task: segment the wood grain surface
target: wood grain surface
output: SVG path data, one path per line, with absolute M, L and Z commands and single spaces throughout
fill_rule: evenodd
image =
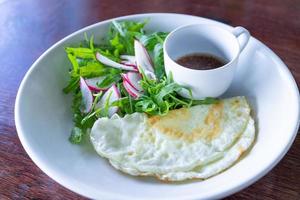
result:
M 121 0 L 117 1 L 103 0 L 0 0 L 0 141 L 0 199 L 85 199 L 80 196 L 59 185 L 46 175 L 33 163 L 24 150 L 17 136 L 14 119 L 14 107 L 15 97 L 20 83 L 24 75 L 34 61 L 48 48 L 56 42 L 71 33 L 88 25 L 110 18 L 137 13 L 156 12 L 170 12 L 183 13 L 215 19 L 234 26 L 241 25 L 249 29 L 252 35 L 262 41 L 281 57 L 293 74 L 299 86 L 300 80 L 300 0 L 255 0 L 251 1 L 227 0 L 220 1 L 216 0 L 203 0 L 199 1 L 193 0 L 144 0 Z M 274 199 L 293 200 L 300 199 L 300 137 L 299 134 L 290 150 L 280 163 L 267 175 L 251 186 L 225 199 Z

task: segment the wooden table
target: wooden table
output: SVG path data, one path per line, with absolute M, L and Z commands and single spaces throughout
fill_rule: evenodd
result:
M 234 26 L 241 25 L 249 29 L 252 35 L 262 41 L 279 55 L 288 66 L 299 84 L 300 80 L 300 1 L 294 0 L 269 0 L 242 1 L 228 0 L 220 1 L 206 0 L 202 1 L 190 0 L 150 0 L 146 1 L 138 0 L 121 0 L 117 1 L 101 0 L 0 0 L 0 105 L 0 199 L 85 199 L 80 196 L 59 185 L 46 175 L 33 163 L 24 150 L 17 136 L 14 119 L 14 101 L 20 83 L 24 75 L 32 63 L 48 48 L 56 42 L 71 33 L 88 25 L 110 18 L 137 13 L 154 12 L 170 12 L 183 13 L 205 17 L 221 21 Z M 289 152 L 275 168 L 263 178 L 248 188 L 226 199 L 300 199 L 300 136 L 298 136 Z

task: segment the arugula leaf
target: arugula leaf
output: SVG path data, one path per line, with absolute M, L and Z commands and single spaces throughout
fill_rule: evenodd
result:
M 113 102 L 112 105 L 113 106 L 117 106 L 121 109 L 119 109 L 118 113 L 120 116 L 124 116 L 126 114 L 132 114 L 134 110 L 132 106 L 131 105 L 133 104 L 132 101 L 131 101 L 129 96 L 125 96 L 127 97 L 120 98 L 119 100 Z
M 102 88 L 106 88 L 111 86 L 112 84 L 120 81 L 121 79 L 121 78 L 120 74 L 110 74 L 108 75 L 107 75 L 103 81 L 101 83 L 97 84 L 98 86 L 98 87 Z
M 123 53 L 125 53 L 129 55 L 133 55 L 134 53 L 134 38 L 139 36 L 144 33 L 143 28 L 146 24 L 148 21 L 145 20 L 144 22 L 123 21 L 121 22 L 113 21 L 108 34 L 108 39 L 113 42 L 114 52 L 115 55 Z
M 76 58 L 77 62 L 79 66 L 79 68 L 82 67 L 86 66 L 89 62 L 96 62 L 92 59 L 88 59 Z
M 79 68 L 79 75 L 83 77 L 90 78 L 94 77 L 103 76 L 112 73 L 112 74 L 119 73 L 120 71 L 120 70 L 112 68 L 107 67 L 103 65 L 99 62 L 95 61 L 91 62 L 87 62 L 85 66 Z
M 75 126 L 72 130 L 71 133 L 70 138 L 69 136 L 69 141 L 74 144 L 79 144 L 82 140 L 82 138 L 84 134 L 82 130 L 82 129 L 79 128 Z
M 164 76 L 165 76 L 164 60 L 163 55 L 163 44 L 159 43 L 155 45 L 153 52 L 154 64 L 155 74 L 158 79 L 160 79 Z
M 71 134 L 69 138 L 69 141 L 76 144 L 80 143 L 81 140 L 84 134 L 85 130 L 83 130 L 83 128 L 81 124 L 81 121 L 83 117 L 80 110 L 82 96 L 80 91 L 78 88 L 74 93 L 72 102 L 72 106 L 73 117 L 74 127 L 71 132 Z
M 81 120 L 81 124 L 85 124 L 89 119 L 94 117 L 97 114 L 95 110 L 97 110 L 96 107 L 97 104 L 99 100 L 103 94 L 103 92 L 101 91 L 93 96 L 95 97 L 94 99 L 90 113 L 89 113 Z
M 155 114 L 160 111 L 158 111 L 159 109 L 157 105 L 152 99 L 148 97 L 145 97 L 141 99 L 135 104 L 135 108 L 137 112 L 143 112 L 147 113 L 151 115 L 155 115 Z
M 94 36 L 93 34 L 90 38 L 89 42 L 89 46 L 92 51 L 94 51 Z
M 74 92 L 72 103 L 71 109 L 72 107 L 73 117 L 74 127 L 72 130 L 69 138 L 70 142 L 77 144 L 81 142 L 82 138 L 87 134 L 88 129 L 90 129 L 96 120 L 97 118 L 93 116 L 83 122 L 83 120 L 85 116 L 82 112 L 81 114 L 80 108 L 82 100 L 82 95 L 79 88 Z
M 116 62 L 119 62 L 121 59 L 117 56 L 116 56 L 108 50 L 102 51 L 104 50 L 98 49 L 95 50 L 98 52 L 99 52 L 104 56 Z
M 80 77 L 78 76 L 73 76 L 75 77 L 71 77 L 68 84 L 63 90 L 64 93 L 68 93 L 75 90 L 79 87 L 79 83 Z
M 136 101 L 130 96 L 124 87 L 123 84 L 118 84 L 118 89 L 120 90 L 121 96 L 125 96 L 114 102 L 113 103 L 112 105 L 118 106 L 120 109 L 119 108 L 119 113 L 122 115 L 129 114 L 133 114 L 131 113 L 135 112 L 134 106 Z
M 183 107 L 187 107 L 191 106 L 191 100 L 180 100 L 177 92 L 185 88 L 181 86 L 174 82 L 170 74 L 169 78 L 164 77 L 158 82 L 154 80 L 149 79 L 143 75 L 143 79 L 141 81 L 141 85 L 145 92 L 143 96 L 136 100 L 135 108 L 136 112 L 144 112 L 150 115 L 163 115 L 168 114 L 169 110 L 178 108 Z
M 71 63 L 73 68 L 71 72 L 71 76 L 76 76 L 78 72 L 79 66 L 79 65 L 77 61 L 75 56 L 71 54 L 66 55 L 68 56 L 69 60 Z
M 66 46 L 65 50 L 69 56 L 70 54 L 78 58 L 91 59 L 95 59 L 95 57 L 94 50 L 92 49 L 80 47 L 77 48 L 67 47 Z
M 113 54 L 114 54 L 115 57 L 119 57 L 119 54 L 122 53 L 123 53 L 124 49 L 124 45 L 119 42 L 119 36 L 117 33 L 114 38 L 110 40 L 110 42 L 111 46 L 115 49 Z
M 205 99 L 201 100 L 193 100 L 193 101 L 192 105 L 196 105 L 207 104 L 215 104 L 220 102 L 220 99 L 211 97 L 206 97 Z
M 108 117 L 109 115 L 109 108 L 111 107 L 110 103 L 110 99 L 113 92 L 111 91 L 108 95 L 106 100 L 105 103 L 103 110 L 103 116 L 101 117 Z
M 163 32 L 154 32 L 154 33 L 147 35 L 142 35 L 138 38 L 140 42 L 144 43 L 143 44 L 149 51 L 153 51 L 155 47 L 155 45 L 159 44 L 163 44 L 164 41 L 168 34 L 169 33 Z
M 86 44 L 90 43 L 89 42 L 89 39 L 87 34 L 88 33 L 84 32 L 84 39 Z
M 126 29 L 126 27 L 128 31 L 136 32 L 140 32 L 143 33 L 143 29 L 145 25 L 149 22 L 149 19 L 145 19 L 143 22 L 127 21 L 123 21 L 123 23 L 122 23 L 124 28 Z

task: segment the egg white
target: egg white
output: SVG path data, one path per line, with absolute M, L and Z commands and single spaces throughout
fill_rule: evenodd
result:
M 98 154 L 109 159 L 110 163 L 116 168 L 126 173 L 133 175 L 148 175 L 155 176 L 162 180 L 177 181 L 194 178 L 206 178 L 216 174 L 232 165 L 240 156 L 250 146 L 254 139 L 255 132 L 254 123 L 250 116 L 250 107 L 244 97 L 236 97 L 223 100 L 217 105 L 200 105 L 185 109 L 171 111 L 167 116 L 152 118 L 142 113 L 135 113 L 121 118 L 115 114 L 111 119 L 105 118 L 101 118 L 96 121 L 91 132 L 91 140 Z

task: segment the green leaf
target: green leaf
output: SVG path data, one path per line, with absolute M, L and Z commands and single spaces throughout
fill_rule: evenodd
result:
M 143 22 L 127 21 L 122 22 L 124 23 L 124 27 L 126 27 L 129 31 L 136 32 L 143 32 L 143 30 L 142 30 L 144 27 L 149 21 L 149 19 L 145 19 Z
M 117 85 L 119 90 L 122 97 L 118 100 L 112 103 L 113 106 L 118 106 L 119 108 L 119 112 L 121 115 L 130 114 L 131 114 L 138 111 L 135 110 L 135 105 L 137 101 L 138 100 L 133 99 L 128 93 L 124 87 L 123 84 L 118 83 Z
M 113 46 L 114 50 L 113 51 L 115 55 L 118 53 L 124 53 L 129 55 L 133 55 L 134 53 L 134 38 L 136 37 L 140 37 L 140 35 L 144 33 L 143 28 L 148 21 L 146 19 L 144 22 L 124 21 L 116 22 L 118 21 L 113 21 L 109 31 L 108 38 L 109 40 L 113 40 L 115 42 Z M 122 45 L 124 49 L 120 49 L 121 45 Z
M 74 144 L 79 144 L 82 140 L 82 136 L 83 138 L 84 132 L 82 131 L 83 130 L 77 127 L 74 127 L 71 132 L 71 134 L 69 138 L 69 141 Z
M 122 71 L 117 69 L 116 69 L 104 66 L 104 65 L 99 62 L 95 61 L 91 62 L 89 62 L 84 66 L 79 68 L 79 75 L 83 77 L 90 78 L 94 77 L 103 76 L 109 74 L 118 74 Z
M 158 94 L 156 94 L 154 98 L 155 98 L 155 99 L 158 103 L 162 103 L 164 97 L 169 94 L 175 92 L 177 92 L 181 90 L 181 88 L 178 84 L 174 83 L 170 83 L 172 84 L 167 85 L 160 90 Z
M 105 104 L 103 110 L 103 117 L 108 117 L 109 111 L 110 106 L 111 108 L 110 99 L 113 92 L 111 90 L 107 97 L 105 101 Z
M 88 65 L 89 62 L 96 62 L 92 59 L 84 59 L 79 58 L 75 59 L 77 60 L 79 67 L 79 68 L 84 66 Z
M 187 90 L 190 94 L 190 90 L 181 86 L 173 81 L 172 74 L 167 77 L 165 76 L 157 82 L 157 81 L 149 79 L 143 75 L 143 79 L 140 81 L 141 85 L 145 92 L 143 96 L 136 100 L 135 108 L 137 112 L 143 112 L 147 113 L 151 115 L 165 115 L 171 110 L 183 107 L 190 107 L 192 104 L 192 99 L 186 99 L 178 95 L 178 92 L 182 90 Z
M 117 31 L 122 37 L 126 37 L 125 31 L 124 31 L 122 26 L 121 23 L 120 23 L 116 21 L 112 21 L 112 25 L 114 25 L 110 28 L 115 28 L 116 29 L 116 33 Z
M 131 114 L 135 112 L 134 106 L 136 102 L 128 93 L 122 84 L 119 84 L 118 87 L 120 91 L 122 97 L 124 98 L 121 98 L 115 102 L 114 103 L 114 104 L 118 104 L 119 109 L 122 114 Z
M 64 89 L 63 87 L 63 92 L 66 93 L 68 93 L 75 90 L 79 87 L 79 82 L 80 78 L 81 77 L 77 76 L 72 77 L 71 75 L 71 77 L 68 84 Z
M 116 62 L 120 62 L 120 60 L 119 56 L 115 56 L 114 54 L 107 50 L 105 51 L 100 50 L 102 49 L 96 49 L 95 51 L 99 52 L 104 56 Z
M 84 32 L 84 38 L 86 43 L 90 43 L 89 42 L 88 36 L 86 32 Z
M 111 40 L 110 41 L 111 46 L 114 48 L 113 55 L 118 58 L 120 57 L 120 53 L 123 53 L 124 51 L 124 46 L 119 40 L 119 34 L 116 34 L 114 38 Z
M 150 114 L 155 114 L 155 112 L 158 108 L 158 106 L 153 102 L 154 101 L 150 99 L 146 99 L 144 100 L 138 101 L 135 105 L 135 110 L 136 108 L 137 112 L 144 112 Z
M 94 52 L 94 35 L 92 35 L 89 41 L 89 45 L 91 50 Z
M 70 54 L 76 57 L 77 58 L 91 59 L 95 59 L 95 55 L 93 50 L 88 48 L 78 47 L 79 48 L 66 47 L 65 50 L 69 56 Z
M 76 57 L 72 54 L 67 54 L 68 58 L 72 65 L 73 69 L 71 73 L 72 76 L 76 76 L 78 72 L 79 66 L 78 61 L 77 63 Z
M 74 90 L 73 96 L 71 108 L 72 108 L 73 116 L 73 121 L 77 127 L 81 127 L 81 121 L 83 117 L 81 113 L 80 108 L 82 100 L 82 95 L 79 88 L 75 91 Z
M 100 83 L 99 82 L 98 87 L 102 88 L 106 88 L 111 86 L 112 84 L 120 81 L 121 79 L 121 78 L 120 74 L 111 74 L 107 75 L 105 79 Z
M 159 43 L 157 43 L 154 48 L 153 52 L 154 64 L 155 74 L 158 79 L 160 79 L 164 76 L 165 76 L 164 60 L 163 55 L 163 44 Z
M 119 38 L 119 34 L 116 34 L 114 38 L 111 40 L 110 41 L 111 46 L 115 48 L 115 51 L 118 50 L 118 52 L 123 52 L 124 48 L 124 45 L 120 43 Z M 119 57 L 119 55 L 114 55 L 117 57 Z
M 155 47 L 155 45 L 159 44 L 163 44 L 164 41 L 168 34 L 169 33 L 163 32 L 154 32 L 154 33 L 147 35 L 142 35 L 138 38 L 140 42 L 142 42 L 145 47 L 150 51 L 153 51 Z
M 205 99 L 201 100 L 193 100 L 193 104 L 191 105 L 195 105 L 208 104 L 215 104 L 220 102 L 220 99 L 211 97 L 206 97 Z

